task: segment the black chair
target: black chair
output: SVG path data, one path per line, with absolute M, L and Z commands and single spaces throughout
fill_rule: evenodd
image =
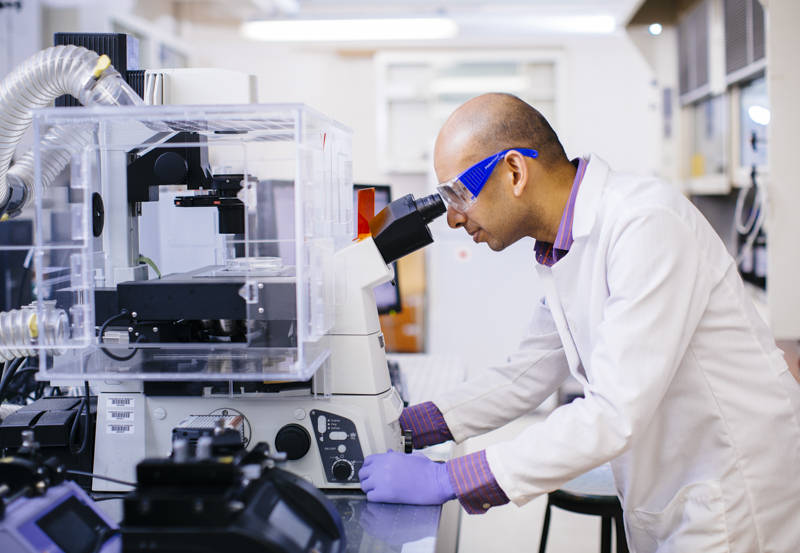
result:
M 569 482 L 559 489 L 548 494 L 548 500 L 540 545 L 539 553 L 545 553 L 552 506 L 573 512 L 602 517 L 601 528 L 601 553 L 611 553 L 611 528 L 613 519 L 616 530 L 617 542 L 617 553 L 629 553 L 625 534 L 622 509 L 614 485 L 609 465 L 603 465 Z

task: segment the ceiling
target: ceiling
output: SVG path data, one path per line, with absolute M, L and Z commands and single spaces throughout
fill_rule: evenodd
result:
M 179 13 L 183 12 L 193 18 L 215 18 L 219 21 L 234 19 L 242 21 L 264 18 L 336 18 L 359 17 L 385 17 L 439 15 L 454 18 L 547 16 L 547 17 L 595 15 L 613 16 L 618 25 L 625 25 L 643 0 L 500 0 L 492 2 L 485 0 L 178 0 L 173 2 Z M 139 0 L 136 4 L 147 4 L 149 0 Z

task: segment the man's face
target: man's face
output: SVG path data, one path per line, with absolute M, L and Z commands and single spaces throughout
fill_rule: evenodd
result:
M 515 241 L 511 239 L 508 213 L 504 213 L 503 204 L 503 182 L 506 178 L 507 169 L 505 161 L 501 160 L 479 194 L 475 203 L 470 206 L 463 214 L 448 206 L 447 215 L 448 224 L 452 229 L 463 228 L 472 238 L 475 243 L 485 242 L 494 251 L 501 251 Z M 474 164 L 453 157 L 441 154 L 435 158 L 435 168 L 439 182 L 445 182 L 453 178 Z

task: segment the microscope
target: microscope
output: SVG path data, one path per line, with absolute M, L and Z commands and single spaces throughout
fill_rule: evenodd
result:
M 72 178 L 66 189 L 40 186 L 36 194 L 37 212 L 46 222 L 36 256 L 41 261 L 36 280 L 43 297 L 69 315 L 69 338 L 60 344 L 62 356 L 39 356 L 43 372 L 51 382 L 99 383 L 93 473 L 125 481 L 135 479 L 135 467 L 142 459 L 170 456 L 175 440 L 187 440 L 190 448 L 221 424 L 236 433 L 244 446 L 262 442 L 287 456 L 286 469 L 319 488 L 359 488 L 358 472 L 366 456 L 391 450 L 410 450 L 411 438 L 403 435 L 398 420 L 404 404 L 390 380 L 373 288 L 394 278 L 390 263 L 432 242 L 428 224 L 447 210 L 439 196 L 398 198 L 377 215 L 359 213 L 360 231 L 355 241 L 349 129 L 304 105 L 250 105 L 232 106 L 150 106 L 92 109 L 40 109 L 34 128 L 43 132 L 52 127 L 84 135 L 85 144 L 80 152 L 72 151 Z M 170 216 L 215 209 L 212 223 L 223 245 L 212 247 L 214 262 L 150 279 L 143 233 L 143 207 L 157 203 L 162 196 L 169 198 Z M 94 478 L 94 491 L 125 491 L 126 486 Z M 204 230 L 188 227 L 179 230 L 188 235 Z
M 320 488 L 359 488 L 358 472 L 366 456 L 391 450 L 410 451 L 411 438 L 402 434 L 398 420 L 404 404 L 390 381 L 373 288 L 394 278 L 390 263 L 432 242 L 427 224 L 447 210 L 437 194 L 417 200 L 410 194 L 393 202 L 369 221 L 370 233 L 334 254 L 335 266 L 347 268 L 345 299 L 335 306 L 335 324 L 326 339 L 331 351 L 327 366 L 305 382 L 144 381 L 134 394 L 129 385 L 104 382 L 98 404 L 114 407 L 98 411 L 94 472 L 122 479 L 138 456 L 168 456 L 176 439 L 188 440 L 192 448 L 201 437 L 211 435 L 218 423 L 235 432 L 245 444 L 264 442 L 287 456 L 286 468 Z M 209 296 L 221 287 L 243 287 L 243 277 L 229 277 L 202 282 L 209 289 L 203 293 L 192 288 L 192 275 L 170 275 L 158 280 L 126 282 L 117 286 L 117 307 L 129 314 L 103 332 L 127 332 L 131 344 L 137 332 L 153 341 L 162 328 L 186 324 L 189 317 L 208 320 L 213 305 L 195 305 L 192 312 L 182 308 L 195 296 Z M 271 308 L 286 316 L 285 298 L 293 289 L 288 276 L 263 278 L 264 313 L 271 317 Z M 270 318 L 260 340 L 290 348 L 294 343 L 284 317 L 275 326 L 284 333 L 270 332 Z M 143 374 L 155 376 L 170 363 L 186 363 L 191 354 L 164 360 L 143 355 Z M 213 366 L 223 366 L 229 361 L 217 356 L 212 360 L 191 359 L 188 370 L 201 372 Z M 212 314 L 222 320 L 236 320 L 232 293 L 226 311 Z M 112 483 L 95 482 L 95 489 L 111 490 L 119 487 Z M 137 435 L 135 421 L 143 420 L 144 435 Z M 197 327 L 185 335 L 203 337 Z M 327 388 L 327 397 L 318 391 Z M 214 271 L 205 267 L 197 272 Z

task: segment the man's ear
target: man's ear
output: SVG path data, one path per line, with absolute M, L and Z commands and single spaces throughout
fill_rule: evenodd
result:
M 515 150 L 510 150 L 505 156 L 505 160 L 512 179 L 513 192 L 516 197 L 521 197 L 528 181 L 529 168 L 523 155 Z

